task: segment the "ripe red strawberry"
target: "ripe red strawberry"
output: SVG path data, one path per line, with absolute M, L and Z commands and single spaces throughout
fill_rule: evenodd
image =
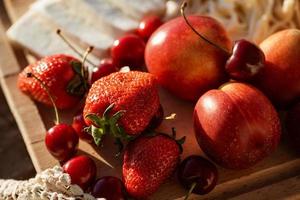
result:
M 94 137 L 96 144 L 100 142 L 102 136 L 106 133 L 111 133 L 114 137 L 119 138 L 125 137 L 129 135 L 134 136 L 139 134 L 146 129 L 149 123 L 158 110 L 160 105 L 156 82 L 153 76 L 149 73 L 134 71 L 128 72 L 116 72 L 100 79 L 93 84 L 88 94 L 83 112 L 87 125 L 95 124 L 91 131 Z
M 144 198 L 149 196 L 154 193 L 165 180 L 171 176 L 175 169 L 179 161 L 179 157 L 181 152 L 180 144 L 184 143 L 184 138 L 177 141 L 169 136 L 160 134 L 155 136 L 144 136 L 140 137 L 135 140 L 131 141 L 126 148 L 124 156 L 123 171 L 123 180 L 127 191 L 130 196 L 137 198 Z
M 74 58 L 73 57 L 61 54 L 49 56 L 42 59 L 34 63 L 29 65 L 19 74 L 18 85 L 21 91 L 29 95 L 30 97 L 39 102 L 48 105 L 52 105 L 49 97 L 46 91 L 38 81 L 38 80 L 26 77 L 29 72 L 30 73 L 34 74 L 42 83 L 46 85 L 50 93 L 54 98 L 56 106 L 61 109 L 71 108 L 77 104 L 81 99 L 85 92 L 86 86 L 83 78 L 81 74 L 81 62 Z

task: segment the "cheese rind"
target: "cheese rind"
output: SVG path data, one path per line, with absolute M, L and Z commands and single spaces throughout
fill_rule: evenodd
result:
M 165 1 L 163 0 L 107 0 L 105 1 L 109 2 L 122 10 L 123 12 L 139 21 L 145 16 L 150 15 L 158 15 L 160 16 L 164 14 L 166 8 Z
M 28 49 L 36 55 L 40 57 L 44 57 L 44 56 L 62 53 L 66 54 L 71 55 L 79 59 L 82 59 L 75 53 L 57 36 L 56 31 L 57 27 L 49 20 L 38 14 L 32 11 L 29 11 L 24 15 L 15 23 L 8 29 L 7 34 L 8 38 L 22 46 Z M 100 63 L 99 59 L 93 56 L 94 55 L 89 55 L 89 59 L 97 65 Z M 79 46 L 75 48 L 80 49 Z
M 40 0 L 35 3 L 30 9 L 48 18 L 54 23 L 63 28 L 63 30 L 75 36 L 83 42 L 91 46 L 94 46 L 97 50 L 101 51 L 106 51 L 112 44 L 114 40 L 113 37 L 112 32 L 108 31 L 102 25 L 98 23 L 97 17 L 89 8 L 84 5 L 82 0 L 50 0 L 52 1 L 44 0 Z
M 139 22 L 136 20 L 123 13 L 122 11 L 105 0 L 83 0 L 84 3 L 92 10 L 97 14 L 99 22 L 103 23 L 103 25 L 109 26 L 122 34 L 123 32 L 127 32 L 136 29 L 138 26 Z

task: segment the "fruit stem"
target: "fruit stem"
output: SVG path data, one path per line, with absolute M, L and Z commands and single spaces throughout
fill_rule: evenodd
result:
M 189 190 L 184 199 L 184 200 L 188 200 L 189 196 L 193 193 L 192 192 L 196 186 L 198 184 L 195 182 L 193 182 Z
M 176 113 L 173 113 L 168 116 L 164 117 L 165 120 L 174 120 L 176 117 Z
M 185 10 L 188 4 L 187 1 L 184 1 L 181 6 L 180 12 L 181 10 L 181 15 L 182 15 L 186 23 L 191 29 L 192 31 L 205 41 L 211 45 L 219 49 L 225 53 L 226 55 L 230 55 L 231 53 L 227 51 L 227 50 L 211 41 L 197 31 L 191 24 L 187 18 L 185 14 Z
M 69 48 L 73 50 L 79 57 L 83 58 L 84 56 L 85 55 L 81 55 L 83 54 L 77 50 L 74 46 L 75 45 L 72 45 L 70 41 L 62 34 L 60 29 L 57 29 L 57 32 L 56 30 L 57 36 L 58 34 L 60 38 L 67 44 Z M 93 66 L 93 67 L 97 67 L 93 62 L 87 59 L 87 62 Z
M 84 65 L 87 60 L 87 56 L 91 53 L 94 48 L 93 46 L 90 46 L 85 52 L 83 56 L 82 62 L 81 65 L 81 75 L 83 79 L 83 82 L 85 90 L 87 90 L 88 89 L 87 84 L 86 77 L 87 79 L 84 67 Z
M 44 83 L 42 80 L 41 80 L 36 76 L 32 73 L 31 74 L 30 72 L 26 74 L 28 78 L 33 78 L 37 80 L 41 85 L 44 89 L 49 97 L 54 108 L 54 112 L 56 117 L 56 121 L 55 124 L 59 124 L 60 122 L 59 117 L 58 110 L 55 103 L 53 98 L 48 88 Z

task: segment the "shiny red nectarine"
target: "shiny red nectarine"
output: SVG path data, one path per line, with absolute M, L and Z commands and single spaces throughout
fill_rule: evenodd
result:
M 280 122 L 276 111 L 271 103 L 264 94 L 252 86 L 241 83 L 229 83 L 222 86 L 217 90 L 211 90 L 205 93 L 199 100 L 196 105 L 194 112 L 194 126 L 196 137 L 201 148 L 209 157 L 222 167 L 233 169 L 245 169 L 255 164 L 273 152 L 279 143 L 281 132 Z
M 187 24 L 183 17 L 179 17 L 165 23 L 156 30 L 150 38 L 146 46 L 145 55 L 145 61 L 149 72 L 153 74 L 161 85 L 179 97 L 187 100 L 196 101 L 205 92 L 210 89 L 217 87 L 226 80 L 224 66 L 229 55 L 215 46 L 200 38 Z M 204 16 L 189 16 L 188 19 L 191 25 L 200 33 L 215 44 L 230 52 L 231 48 L 231 42 L 223 26 L 213 18 Z

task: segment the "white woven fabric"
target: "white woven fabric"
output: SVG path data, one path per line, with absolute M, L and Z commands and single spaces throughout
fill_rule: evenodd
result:
M 70 176 L 68 174 L 64 173 L 62 168 L 58 166 L 54 167 L 46 170 L 36 175 L 36 177 L 26 181 L 6 180 L 0 180 L 0 199 L 3 200 L 95 200 L 97 199 L 88 194 L 84 193 L 80 187 L 76 185 L 72 185 Z

